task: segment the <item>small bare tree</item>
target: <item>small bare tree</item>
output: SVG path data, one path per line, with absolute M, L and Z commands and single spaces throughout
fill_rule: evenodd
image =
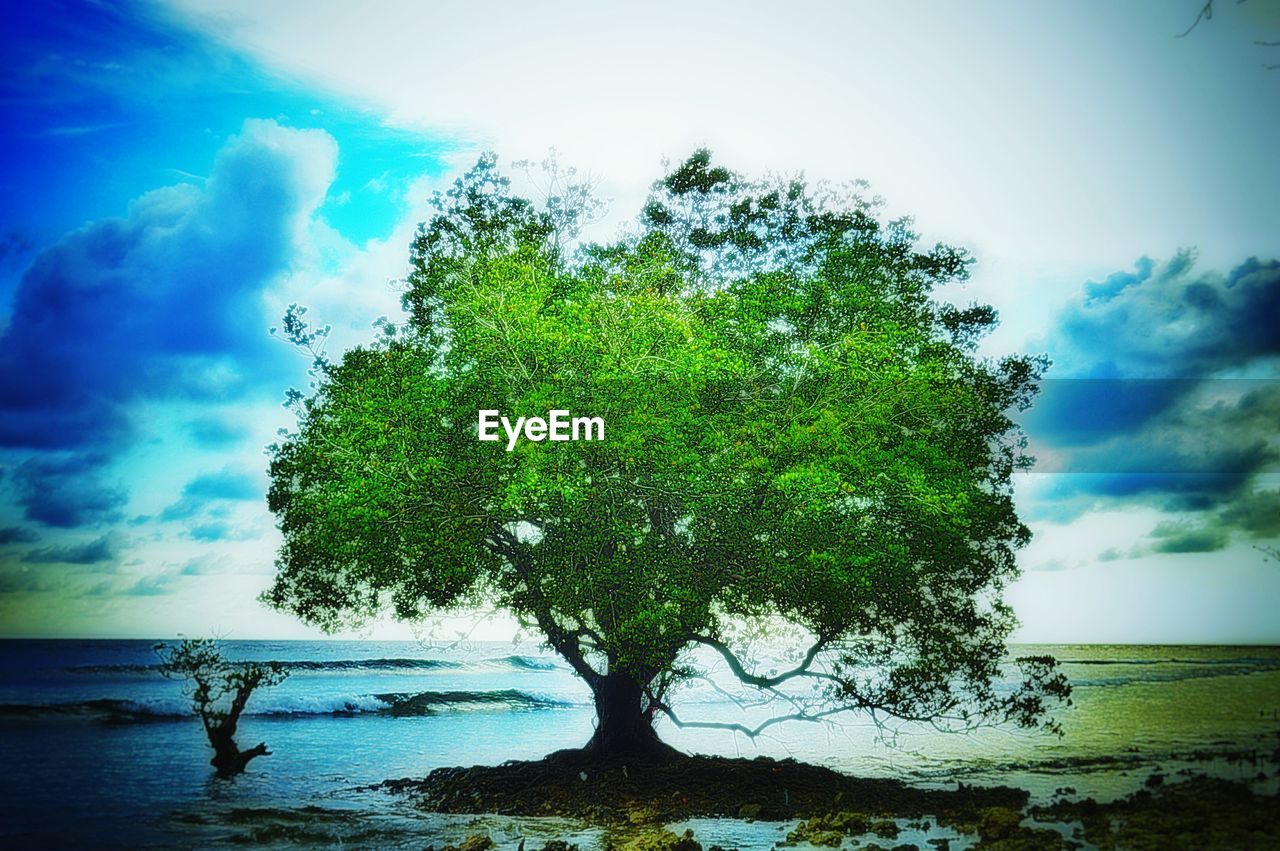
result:
M 215 639 L 183 639 L 175 645 L 157 644 L 154 649 L 162 660 L 161 671 L 168 678 L 183 681 L 183 693 L 190 699 L 193 710 L 200 719 L 215 753 L 211 763 L 220 778 L 229 779 L 243 772 L 249 761 L 258 756 L 270 754 L 263 742 L 242 752 L 235 742 L 238 722 L 252 693 L 258 688 L 275 686 L 287 678 L 287 672 L 280 663 L 238 662 L 227 660 Z

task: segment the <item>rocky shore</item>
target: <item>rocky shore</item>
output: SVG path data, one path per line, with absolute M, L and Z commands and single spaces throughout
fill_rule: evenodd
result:
M 684 823 L 701 819 L 729 819 L 779 823 L 777 839 L 758 847 L 841 848 L 862 851 L 1006 851 L 1082 849 L 1152 849 L 1192 848 L 1216 851 L 1280 848 L 1280 802 L 1276 794 L 1256 793 L 1249 784 L 1189 773 L 1176 777 L 1153 773 L 1138 792 L 1105 804 L 1063 788 L 1050 802 L 1030 805 L 1028 793 L 1017 788 L 965 786 L 949 789 L 926 789 L 891 780 L 858 778 L 792 760 L 734 759 L 700 756 L 589 767 L 561 754 L 535 762 L 511 762 L 499 766 L 437 769 L 424 779 L 387 780 L 382 789 L 407 796 L 423 811 L 570 818 L 603 827 L 607 851 L 728 851 L 728 847 L 707 842 Z M 518 847 L 478 832 L 459 844 L 446 845 L 436 851 L 480 851 Z M 563 839 L 518 844 L 523 851 L 571 851 L 579 847 Z

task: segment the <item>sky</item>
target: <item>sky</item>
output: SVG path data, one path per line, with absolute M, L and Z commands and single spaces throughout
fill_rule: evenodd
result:
M 1221 3 L 1185 37 L 1202 0 L 1147 2 L 562 3 L 78 2 L 7 10 L 0 46 L 0 636 L 318 637 L 319 633 L 256 602 L 272 576 L 279 537 L 265 503 L 266 447 L 290 420 L 283 392 L 306 383 L 306 361 L 268 333 L 294 301 L 334 328 L 329 353 L 369 340 L 377 317 L 399 315 L 395 281 L 407 272 L 408 245 L 432 194 L 490 149 L 525 187 L 517 161 L 556 157 L 592 179 L 610 207 L 587 237 L 607 240 L 630 221 L 663 165 L 706 145 L 722 163 L 745 173 L 802 172 L 811 180 L 868 180 L 889 215 L 911 215 L 923 241 L 964 245 L 978 258 L 970 282 L 940 297 L 994 304 L 1003 322 L 983 352 L 1044 352 L 1054 360 L 1041 397 L 1024 422 L 1038 467 L 1017 479 L 1017 504 L 1035 539 L 1019 556 L 1024 575 L 1006 593 L 1023 622 L 1015 638 L 1030 642 L 1280 643 L 1280 564 L 1263 552 L 1280 544 L 1280 179 L 1279 49 L 1280 1 Z M 407 638 L 420 630 L 385 622 L 357 634 Z M 504 638 L 512 626 L 500 618 L 481 623 L 474 636 Z

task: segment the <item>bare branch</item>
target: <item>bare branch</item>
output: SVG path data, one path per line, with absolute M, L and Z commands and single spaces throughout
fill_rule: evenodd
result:
M 816 713 L 795 712 L 783 715 L 773 716 L 753 727 L 734 722 L 686 721 L 678 717 L 668 704 L 656 701 L 653 705 L 667 716 L 676 727 L 683 728 L 716 729 L 737 732 L 753 739 L 757 737 L 768 728 L 787 721 L 819 721 L 833 715 L 852 710 L 854 707 L 841 706 L 831 707 Z
M 762 676 L 748 672 L 743 664 L 727 645 L 711 637 L 695 635 L 692 640 L 717 650 L 725 660 L 730 669 L 739 680 L 746 684 L 762 688 L 771 688 L 797 677 L 808 677 L 842 682 L 839 678 L 829 673 L 810 670 L 811 666 L 828 643 L 827 639 L 821 638 L 810 647 L 801 663 L 793 669 L 774 676 Z
M 1185 31 L 1174 37 L 1183 38 L 1190 34 L 1202 21 L 1211 19 L 1213 14 L 1213 6 L 1214 0 L 1207 0 L 1193 22 Z

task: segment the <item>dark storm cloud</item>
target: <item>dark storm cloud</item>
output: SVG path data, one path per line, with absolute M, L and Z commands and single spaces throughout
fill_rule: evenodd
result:
M 267 121 L 251 121 L 222 149 L 203 188 L 183 184 L 154 191 L 134 201 L 126 218 L 91 223 L 37 256 L 18 284 L 9 324 L 0 339 L 0 446 L 32 450 L 39 454 L 18 469 L 18 497 L 29 518 L 54 526 L 78 526 L 116 518 L 126 494 L 87 475 L 73 482 L 67 466 L 99 467 L 130 440 L 129 405 L 142 398 L 230 399 L 259 387 L 278 386 L 290 361 L 267 338 L 260 294 L 267 283 L 289 266 L 297 234 L 330 182 L 336 153 L 332 138 L 318 131 L 293 131 Z M 68 450 L 82 459 L 47 461 L 42 452 Z
M 1192 254 L 1183 253 L 1163 265 L 1144 257 L 1134 270 L 1086 284 L 1084 297 L 1064 310 L 1046 343 L 1054 365 L 1036 403 L 1022 419 L 1036 450 L 1054 458 L 1059 472 L 1088 474 L 1059 482 L 1054 489 L 1060 497 L 1084 492 L 1106 497 L 1169 495 L 1169 507 L 1203 507 L 1227 494 L 1240 492 L 1248 480 L 1275 460 L 1275 446 L 1268 442 L 1280 417 L 1280 380 L 1221 379 L 1223 370 L 1244 370 L 1280 352 L 1280 262 L 1249 259 L 1226 275 L 1196 271 Z
M 332 166 L 332 140 L 314 131 L 290 131 L 269 122 L 249 122 L 243 134 L 224 147 L 203 190 L 186 184 L 153 191 L 134 202 L 127 218 L 91 223 L 38 256 L 19 284 L 8 329 L 0 339 L 0 388 L 2 392 L 0 442 L 9 447 L 68 448 L 99 444 L 123 430 L 123 406 L 141 396 L 223 397 L 239 393 L 263 366 L 261 355 L 268 353 L 263 313 L 256 297 L 267 281 L 287 266 L 299 217 L 320 201 Z
M 66 587 L 65 578 L 55 575 L 46 569 L 0 564 L 0 594 L 24 594 L 41 592 L 60 591 Z
M 1127 551 L 1112 548 L 1098 554 L 1098 561 L 1104 561 L 1141 557 L 1153 553 L 1210 553 L 1226 549 L 1235 537 L 1242 535 L 1247 539 L 1264 540 L 1280 536 L 1280 491 L 1250 490 L 1222 503 L 1226 507 L 1197 513 L 1191 521 L 1167 521 L 1159 523 L 1148 535 L 1149 541 L 1137 543 Z
M 13 526 L 0 528 L 0 545 L 15 543 L 36 543 L 39 539 L 39 535 L 33 530 L 27 527 Z
M 1249 259 L 1226 275 L 1195 271 L 1192 254 L 1185 253 L 1162 265 L 1144 258 L 1135 269 L 1086 285 L 1084 298 L 1065 309 L 1049 339 L 1049 353 L 1056 363 L 1039 402 L 1025 420 L 1033 450 L 1052 460 L 1058 473 L 1030 514 L 1066 521 L 1099 505 L 1137 504 L 1172 512 L 1196 512 L 1195 523 L 1159 525 L 1146 552 L 1212 552 L 1226 547 L 1235 533 L 1256 540 L 1280 534 L 1280 524 L 1268 518 L 1276 497 L 1259 484 L 1260 475 L 1276 470 L 1280 454 L 1276 424 L 1280 422 L 1280 379 L 1224 378 L 1223 373 L 1265 375 L 1273 371 L 1280 344 L 1280 262 Z
M 1048 381 L 1050 396 L 1060 384 L 1100 386 L 1101 390 L 1078 394 L 1093 399 L 1096 413 L 1075 411 L 1079 420 L 1095 420 L 1089 430 L 1056 427 L 1057 422 L 1049 418 L 1056 410 L 1053 406 L 1025 422 L 1036 444 L 1051 451 L 1056 471 L 1088 475 L 1081 482 L 1092 481 L 1107 491 L 1137 493 L 1168 488 L 1173 490 L 1204 489 L 1217 492 L 1237 486 L 1277 461 L 1276 423 L 1280 421 L 1280 380 L 1207 379 L 1193 382 L 1181 380 L 1170 382 L 1176 389 L 1165 393 L 1172 399 L 1144 417 L 1140 426 L 1123 416 L 1112 420 L 1109 409 L 1129 407 L 1126 394 L 1136 387 L 1146 406 L 1156 394 L 1145 392 L 1148 385 L 1162 386 L 1161 381 Z M 1201 483 L 1177 483 L 1175 478 L 1187 476 Z
M 1238 528 L 1257 538 L 1267 538 L 1280 537 L 1280 490 L 1263 491 L 1252 492 L 1230 505 L 1221 515 L 1221 521 L 1225 524 Z
M 119 548 L 117 539 L 110 535 L 105 535 L 90 542 L 47 547 L 28 552 L 22 558 L 22 562 L 36 564 L 51 564 L 56 563 L 76 565 L 92 565 L 110 562 L 117 558 Z
M 1135 432 L 1145 426 L 1196 387 L 1198 381 L 1185 379 L 1049 378 L 1043 381 L 1033 407 L 1023 415 L 1022 422 L 1028 431 L 1056 446 L 1089 446 L 1117 435 Z
M 1189 526 L 1180 524 L 1160 523 L 1149 535 L 1154 540 L 1153 551 L 1160 553 L 1199 553 L 1214 552 L 1224 549 L 1230 541 L 1229 530 L 1220 527 L 1206 526 Z
M 105 456 L 95 453 L 77 453 L 64 457 L 36 457 L 28 459 L 17 467 L 13 475 L 13 486 L 17 502 L 23 508 L 26 518 L 49 526 L 69 528 L 119 520 L 127 499 L 127 492 L 117 484 L 106 480 L 103 468 L 106 462 Z
M 1065 309 L 1050 340 L 1050 350 L 1058 367 L 1057 374 L 1093 378 L 1203 378 L 1280 352 L 1280 276 L 1280 261 L 1250 258 L 1226 275 L 1195 270 L 1193 253 L 1184 252 L 1163 265 L 1144 257 L 1135 271 L 1118 273 L 1101 282 L 1087 283 L 1086 297 Z

